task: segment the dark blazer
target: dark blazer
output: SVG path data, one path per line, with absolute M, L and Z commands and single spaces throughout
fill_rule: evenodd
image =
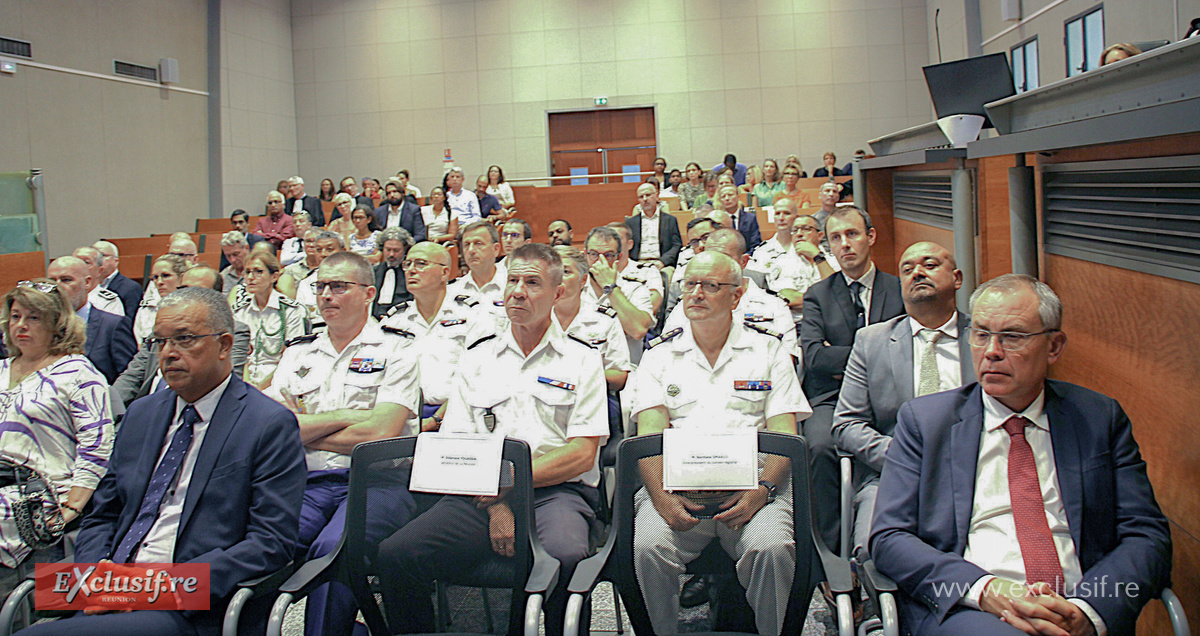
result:
M 814 178 L 827 178 L 830 176 L 827 168 L 823 166 L 815 170 L 812 176 Z M 836 177 L 841 176 L 849 176 L 851 173 L 835 166 L 834 169 L 834 173 L 832 176 Z
M 762 243 L 761 233 L 757 218 L 754 213 L 741 209 L 738 214 L 737 223 L 738 230 L 743 236 L 746 242 L 746 253 L 750 253 L 753 249 Z
M 124 308 L 125 316 L 133 320 L 142 299 L 143 293 L 143 287 L 122 274 L 118 271 L 106 287 L 119 295 Z
M 660 210 L 659 214 L 659 226 L 660 260 L 667 266 L 672 266 L 676 264 L 679 252 L 682 248 L 682 242 L 676 217 Z M 643 215 L 639 213 L 624 219 L 625 224 L 630 230 L 633 237 L 633 245 L 630 256 L 634 261 L 639 259 L 641 240 L 641 226 L 640 219 Z
M 941 622 L 969 587 L 987 572 L 963 559 L 972 509 L 978 456 L 984 418 L 981 388 L 975 382 L 962 388 L 918 398 L 901 407 L 878 492 L 869 550 L 879 569 L 897 582 L 903 591 L 900 614 L 906 626 L 919 634 L 921 623 Z M 1114 399 L 1072 384 L 1050 380 L 1045 384 L 1045 402 L 1062 500 L 1085 584 L 1096 593 L 1084 598 L 1104 621 L 1110 634 L 1133 634 L 1137 615 L 1148 600 L 1156 598 L 1169 582 L 1172 546 L 1167 522 L 1157 504 L 1126 413 Z M 1138 585 L 1113 594 L 1113 581 Z
M 325 221 L 320 199 L 317 197 L 306 194 L 303 198 L 302 203 L 302 207 L 310 216 L 313 226 L 325 226 Z M 290 197 L 285 204 L 285 212 L 291 215 L 294 209 L 296 199 Z
M 804 358 L 803 389 L 811 404 L 815 405 L 828 400 L 836 401 L 837 394 L 856 333 L 857 321 L 850 290 L 843 274 L 836 272 L 810 287 L 804 294 L 800 335 Z M 877 270 L 867 322 L 873 324 L 893 318 L 905 312 L 900 290 L 900 281 L 896 276 Z
M 425 241 L 427 236 L 425 224 L 419 206 L 405 198 L 401 202 L 400 226 L 411 234 L 415 242 Z M 374 210 L 376 228 L 383 230 L 386 226 L 389 204 L 386 202 Z
M 397 266 L 396 273 L 395 292 L 393 298 L 393 302 L 383 303 L 378 293 L 372 304 L 372 315 L 378 319 L 385 315 L 396 304 L 412 299 L 412 294 L 407 291 L 405 277 L 403 271 Z M 381 290 L 388 267 L 382 262 L 374 266 L 375 284 L 377 290 Z
M 874 478 L 882 469 L 899 408 L 914 397 L 914 342 L 909 317 L 903 314 L 887 321 L 869 325 L 858 332 L 845 369 L 833 422 L 832 433 L 838 448 L 854 454 L 866 469 L 857 472 L 862 482 Z M 962 384 L 976 381 L 967 329 L 970 323 L 970 317 L 958 312 L 956 324 L 959 335 L 957 340 Z
M 85 355 L 106 378 L 110 385 L 126 367 L 137 351 L 137 347 L 133 335 L 131 319 L 102 311 L 92 306 L 87 321 Z
M 148 348 L 141 347 L 125 369 L 111 386 L 111 395 L 126 407 L 136 399 L 149 395 L 153 388 L 153 380 L 158 368 L 157 354 L 151 352 Z M 250 349 L 250 334 L 248 326 L 235 320 L 234 340 L 231 355 L 234 375 L 241 378 Z
M 206 614 L 219 616 L 239 582 L 274 572 L 288 563 L 295 549 L 307 471 L 296 418 L 290 411 L 233 376 L 211 419 L 191 475 L 175 544 L 175 562 L 210 563 L 212 607 Z M 117 436 L 108 471 L 93 496 L 93 510 L 82 520 L 74 557 L 92 563 L 109 557 L 136 517 L 175 412 L 176 392 L 167 389 L 133 402 Z

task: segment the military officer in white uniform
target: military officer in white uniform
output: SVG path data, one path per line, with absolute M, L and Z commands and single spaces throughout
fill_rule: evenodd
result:
M 101 277 L 100 268 L 103 262 L 103 254 L 91 246 L 86 246 L 75 249 L 72 255 L 83 261 L 86 265 L 91 278 L 88 291 L 88 300 L 92 306 L 100 310 L 120 316 L 126 315 L 124 306 L 118 294 L 113 291 L 100 286 Z M 134 317 L 130 316 L 131 322 Z
M 707 250 L 688 263 L 682 302 L 689 323 L 654 339 L 634 377 L 633 410 L 638 413 L 639 435 L 658 433 L 668 427 L 692 429 L 750 427 L 790 434 L 797 433 L 797 421 L 812 413 L 780 336 L 734 319 L 733 310 L 744 293 L 741 269 L 734 260 L 716 250 Z M 655 631 L 662 634 L 678 632 L 679 577 L 713 538 L 719 539 L 723 548 L 736 560 L 736 571 L 754 613 L 759 634 L 780 634 L 790 591 L 795 562 L 789 470 L 786 458 L 770 457 L 760 461 L 759 488 L 728 495 L 712 518 L 696 518 L 705 507 L 681 495 L 663 490 L 661 464 L 642 471 L 646 487 L 636 495 L 634 551 L 636 569 Z
M 629 373 L 632 369 L 627 345 L 615 310 L 609 306 L 599 306 L 581 294 L 588 281 L 588 264 L 582 252 L 576 248 L 568 246 L 556 246 L 555 250 L 563 260 L 565 295 L 554 305 L 554 318 L 559 327 L 567 333 L 585 341 L 601 353 L 607 386 L 610 391 L 619 391 L 624 387 Z
M 500 252 L 499 233 L 491 223 L 486 221 L 478 221 L 468 225 L 461 231 L 460 250 L 469 271 L 449 285 L 449 296 L 454 297 L 464 296 L 476 299 L 481 307 L 499 318 L 503 318 L 505 314 L 503 303 L 507 275 L 506 268 L 496 262 Z
M 510 257 L 505 295 L 508 327 L 469 344 L 456 373 L 442 432 L 493 432 L 527 441 L 532 452 L 536 526 L 543 548 L 562 565 L 558 586 L 548 599 L 545 622 L 548 634 L 562 631 L 566 586 L 578 561 L 587 556 L 589 526 L 598 497 L 597 452 L 609 432 L 604 414 L 604 382 L 600 355 L 593 348 L 563 333 L 551 317 L 553 305 L 564 293 L 561 258 L 547 245 L 532 243 L 516 249 Z M 380 545 L 379 557 L 386 571 L 397 573 L 382 583 L 391 626 L 401 633 L 434 631 L 434 615 L 430 600 L 433 581 L 439 572 L 470 567 L 491 552 L 510 557 L 514 552 L 513 514 L 503 500 L 446 496 Z
M 413 352 L 418 361 L 422 394 L 421 430 L 438 430 L 445 413 L 445 405 L 449 396 L 451 377 L 467 344 L 468 335 L 474 331 L 483 335 L 494 332 L 495 318 L 478 306 L 478 302 L 465 294 L 452 299 L 447 292 L 450 253 L 441 245 L 422 241 L 411 248 L 402 264 L 407 289 L 415 297 L 393 307 L 382 321 L 383 325 L 411 332 L 414 336 Z
M 295 300 L 307 310 L 310 322 L 314 329 L 319 326 L 323 326 L 325 322 L 318 307 L 317 295 L 312 285 L 317 279 L 319 265 L 327 258 L 333 254 L 345 250 L 345 243 L 343 237 L 335 232 L 321 231 L 311 242 L 313 249 L 312 255 L 315 265 L 302 279 L 297 280 Z
M 283 355 L 267 394 L 296 412 L 309 472 L 300 519 L 299 544 L 310 560 L 331 552 L 344 530 L 350 454 L 357 443 L 412 434 L 409 419 L 419 405 L 419 380 L 411 333 L 379 325 L 369 314 L 375 294 L 373 268 L 365 258 L 351 252 L 339 252 L 324 259 L 317 271 L 317 303 L 328 330 L 291 340 Z M 349 633 L 358 610 L 349 589 L 337 583 L 325 585 L 307 599 L 305 627 L 309 634 Z M 375 497 L 370 493 L 367 538 L 375 542 L 387 536 L 408 520 L 414 506 L 412 496 L 401 486 Z
M 620 274 L 625 265 L 621 259 L 627 260 L 620 234 L 609 226 L 592 228 L 587 237 L 585 254 L 589 267 L 589 279 L 582 296 L 598 305 L 613 308 L 625 334 L 631 362 L 636 365 L 641 357 L 646 333 L 655 325 L 653 296 L 645 278 L 636 274 Z

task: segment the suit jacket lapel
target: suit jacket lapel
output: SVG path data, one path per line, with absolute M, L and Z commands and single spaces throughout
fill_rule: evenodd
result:
M 1053 388 L 1052 384 L 1047 381 L 1045 392 L 1045 411 L 1048 418 L 1058 482 L 1059 490 L 1071 535 L 1078 551 L 1081 544 L 1081 529 L 1084 522 L 1083 515 L 1083 483 L 1081 469 L 1082 462 L 1076 429 L 1072 422 L 1078 419 L 1065 412 L 1065 405 Z
M 99 343 L 99 321 L 98 316 L 94 313 L 98 310 L 93 306 L 89 311 L 88 319 L 86 327 L 86 337 L 85 350 L 86 356 L 90 358 L 93 352 L 94 347 Z
M 146 361 L 145 376 L 135 399 L 143 397 L 147 395 L 151 392 L 158 367 L 157 354 L 151 351 Z
M 857 313 L 851 298 L 851 291 L 845 280 L 845 276 L 838 272 L 836 272 L 831 275 L 831 289 L 835 300 L 842 313 L 842 317 L 847 329 L 850 334 L 854 334 L 857 330 Z
M 244 408 L 244 399 L 247 394 L 246 385 L 234 375 L 225 390 L 209 423 L 190 479 L 178 530 L 180 536 L 188 522 L 201 494 L 205 489 L 212 470 L 228 437 Z
M 968 534 L 972 507 L 980 439 L 983 427 L 982 389 L 976 385 L 967 400 L 959 411 L 963 418 L 951 428 L 952 457 L 952 484 L 954 496 L 954 513 L 956 533 L 955 550 L 960 555 L 964 553 Z
M 914 343 L 908 318 L 903 318 L 892 329 L 888 347 L 888 357 L 892 366 L 892 376 L 895 380 L 897 393 L 897 405 L 910 400 L 914 397 L 913 383 Z
M 882 283 L 884 278 L 881 272 L 877 271 L 874 284 L 871 295 L 871 305 L 868 310 L 869 314 L 869 323 L 874 324 L 882 320 L 883 308 L 888 296 L 888 290 Z

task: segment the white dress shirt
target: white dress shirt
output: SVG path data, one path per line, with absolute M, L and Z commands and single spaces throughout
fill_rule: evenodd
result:
M 1044 411 L 1044 391 L 1022 413 L 1015 413 L 986 393 L 982 393 L 984 418 L 976 470 L 975 490 L 964 559 L 991 573 L 976 581 L 961 601 L 963 605 L 977 609 L 985 587 L 993 576 L 1020 582 L 1026 581 L 1025 570 L 1012 509 L 1008 478 L 1008 457 L 1011 443 L 1009 434 L 1003 429 L 1004 422 L 1014 415 L 1021 415 L 1033 423 L 1025 428 L 1025 437 L 1032 450 L 1037 470 L 1049 528 L 1058 553 L 1064 576 L 1064 595 L 1068 596 L 1082 579 L 1082 570 L 1068 524 L 1058 479 L 1048 417 Z M 1069 597 L 1091 620 L 1098 636 L 1106 636 L 1107 630 L 1103 620 L 1085 600 Z
M 958 313 L 954 312 L 948 321 L 935 330 L 942 334 L 934 348 L 939 380 L 937 390 L 938 392 L 957 388 L 961 386 L 961 364 L 958 340 L 959 334 L 957 325 Z M 913 334 L 913 382 L 914 396 L 919 392 L 922 361 L 922 355 L 933 334 L 916 320 L 909 316 L 908 321 Z
M 653 215 L 649 215 L 644 212 L 640 215 L 639 220 L 641 227 L 641 238 L 639 254 L 639 260 L 646 260 L 659 259 L 661 256 L 661 248 L 659 232 L 660 217 L 656 208 Z
M 168 490 L 163 499 L 156 519 L 141 545 L 137 547 L 133 563 L 174 563 L 174 551 L 185 501 L 192 474 L 210 422 L 221 398 L 229 384 L 231 376 L 226 376 L 224 381 L 193 404 L 201 419 L 193 425 L 193 437 L 172 486 Z M 177 396 L 174 419 L 167 429 L 165 438 L 161 446 L 156 468 L 167 452 L 175 434 L 182 425 L 184 408 L 189 404 Z

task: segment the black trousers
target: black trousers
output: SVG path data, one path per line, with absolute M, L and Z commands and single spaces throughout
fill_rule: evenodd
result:
M 831 432 L 832 422 L 838 394 L 834 394 L 832 398 L 813 405 L 813 414 L 802 423 L 802 431 L 809 446 L 810 458 L 810 476 L 813 500 L 814 522 L 827 547 L 834 552 L 838 551 L 840 532 L 839 479 L 835 444 Z

